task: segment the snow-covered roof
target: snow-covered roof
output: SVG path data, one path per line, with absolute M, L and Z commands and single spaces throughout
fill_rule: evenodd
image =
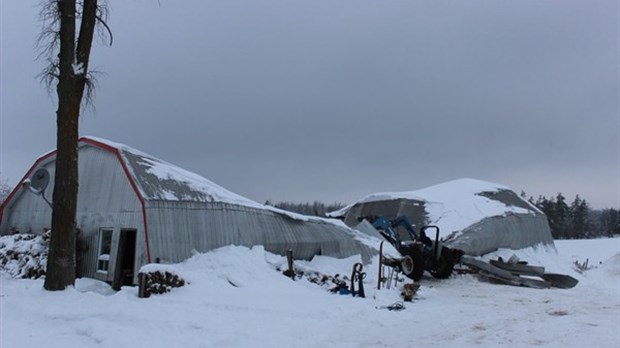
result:
M 507 186 L 469 178 L 463 178 L 413 191 L 399 192 L 386 192 L 371 194 L 338 211 L 328 214 L 333 217 L 344 216 L 355 205 L 372 202 L 404 199 L 422 202 L 428 215 L 429 224 L 436 225 L 441 225 L 444 231 L 459 231 L 485 218 L 510 214 L 542 214 L 539 210 L 528 202 L 520 198 Z
M 347 228 L 344 224 L 338 221 L 302 215 L 258 203 L 252 200 L 232 192 L 213 182 L 201 176 L 126 145 L 97 137 L 86 136 L 79 139 L 82 143 L 110 148 L 118 152 L 128 171 L 135 183 L 143 199 L 148 201 L 152 200 L 198 202 L 218 202 L 238 205 L 267 210 L 290 217 L 297 220 L 307 221 L 326 222 L 338 225 Z
M 221 202 L 256 207 L 263 207 L 260 204 L 230 191 L 203 177 L 126 145 L 99 138 L 89 136 L 81 139 L 89 139 L 116 149 L 120 154 L 137 184 L 142 196 L 146 200 L 186 201 L 203 202 Z

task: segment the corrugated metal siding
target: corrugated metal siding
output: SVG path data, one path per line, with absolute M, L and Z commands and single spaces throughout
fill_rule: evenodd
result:
M 150 201 L 147 204 L 147 217 L 149 221 L 151 251 L 154 257 L 159 257 L 165 262 L 179 262 L 191 256 L 192 250 L 204 252 L 220 247 L 233 244 L 246 246 L 263 245 L 267 251 L 283 255 L 287 249 L 292 249 L 296 258 L 309 259 L 318 254 L 341 257 L 361 254 L 367 261 L 372 253 L 368 247 L 355 240 L 350 231 L 335 225 L 326 223 L 302 221 L 269 211 L 243 206 L 221 203 Z
M 543 215 L 532 215 L 514 214 L 501 217 L 493 217 L 485 219 L 465 229 L 459 237 L 448 243 L 449 246 L 463 250 L 470 255 L 479 256 L 496 250 L 499 248 L 520 249 L 540 245 L 547 245 L 554 248 L 554 243 L 546 217 Z
M 82 264 L 79 270 L 84 276 L 95 277 L 97 266 L 99 239 L 99 232 L 101 228 L 111 228 L 113 232 L 113 241 L 109 269 L 113 271 L 116 264 L 116 257 L 117 245 L 121 229 L 136 229 L 136 267 L 147 262 L 144 235 L 144 226 L 142 216 L 142 206 L 131 186 L 115 154 L 89 145 L 80 147 L 79 158 L 79 169 L 80 183 L 77 213 L 77 225 L 81 231 L 80 236 L 87 245 L 86 249 L 81 251 L 80 257 Z M 112 280 L 113 273 L 109 270 L 107 280 Z
M 143 220 L 141 203 L 129 184 L 120 164 L 113 153 L 84 144 L 79 150 L 79 185 L 76 223 L 80 232 L 78 236 L 80 240 L 78 255 L 79 263 L 78 275 L 96 277 L 100 228 L 112 228 L 117 241 L 121 228 L 137 229 L 136 266 L 146 263 Z M 40 234 L 51 227 L 51 209 L 44 200 L 24 189 L 15 196 L 5 212 L 6 223 L 0 233 L 9 234 L 13 228 L 19 231 Z M 51 176 L 49 185 L 45 192 L 46 197 L 51 201 L 54 187 L 55 164 L 54 158 L 50 158 L 50 162 L 41 166 L 48 170 Z M 113 245 L 110 266 L 113 270 L 115 258 L 115 245 Z M 112 272 L 107 277 L 111 280 Z
M 308 259 L 318 254 L 342 257 L 361 254 L 364 261 L 368 260 L 374 251 L 354 239 L 353 233 L 348 229 L 325 222 L 299 220 L 267 210 L 233 204 L 213 202 L 155 201 L 145 201 L 152 261 L 159 257 L 164 262 L 179 262 L 191 256 L 193 250 L 204 252 L 231 244 L 248 246 L 263 245 L 268 251 L 281 254 L 292 248 L 296 258 Z M 97 277 L 97 266 L 100 228 L 113 229 L 109 271 L 105 280 L 111 281 L 116 264 L 118 243 L 122 228 L 137 230 L 135 270 L 147 262 L 144 223 L 142 216 L 142 204 L 132 187 L 121 164 L 113 151 L 82 142 L 79 152 L 79 170 L 80 184 L 77 217 L 80 245 L 78 257 L 80 262 L 78 273 L 82 276 Z M 42 199 L 28 192 L 15 196 L 15 202 L 5 213 L 9 222 L 7 226 L 14 225 L 22 231 L 40 233 L 51 225 L 51 210 Z M 53 191 L 53 158 L 48 166 L 52 179 L 52 183 L 46 193 L 49 198 Z
M 500 248 L 520 249 L 540 244 L 547 245 L 553 245 L 553 240 L 546 216 L 534 210 L 525 203 L 520 203 L 519 207 L 530 210 L 532 214 L 509 214 L 505 216 L 497 216 L 484 219 L 464 229 L 459 236 L 447 243 L 449 246 L 460 249 L 471 255 L 482 255 Z M 345 223 L 350 226 L 358 225 L 357 217 L 372 215 L 382 215 L 392 219 L 400 215 L 405 215 L 418 227 L 428 224 L 428 215 L 425 209 L 424 202 L 406 199 L 395 199 L 360 203 L 353 206 L 346 214 Z M 507 191 L 493 196 L 497 201 L 500 197 L 505 200 L 507 205 L 513 200 L 521 200 L 514 194 Z M 409 239 L 405 231 L 399 230 L 400 239 Z M 444 237 L 453 231 L 442 231 L 441 236 Z
M 407 199 L 395 199 L 393 200 L 387 200 L 368 202 L 355 204 L 347 213 L 345 217 L 345 223 L 349 226 L 356 226 L 359 222 L 359 218 L 367 216 L 384 216 L 391 220 L 401 216 L 407 216 L 413 224 L 419 227 L 429 224 L 427 211 L 426 213 L 424 202 Z M 411 239 L 407 231 L 400 227 L 396 229 L 401 240 L 407 240 Z
M 6 220 L 6 224 L 3 222 L 2 230 L 0 230 L 0 234 L 5 235 L 18 231 L 24 233 L 42 234 L 46 230 L 51 228 L 51 214 L 52 210 L 42 197 L 36 195 L 25 188 L 21 187 L 19 192 L 13 197 L 12 201 L 5 209 L 3 220 Z M 34 170 L 33 172 L 40 168 L 44 168 L 48 170 L 50 174 L 50 181 L 49 185 L 44 192 L 46 198 L 51 201 L 53 192 L 55 167 L 54 162 L 44 164 Z
M 78 268 L 77 273 L 77 277 L 94 277 L 97 267 L 97 256 L 99 242 L 98 237 L 98 233 L 90 233 L 80 232 L 77 237 L 78 238 L 76 250 L 76 259 Z

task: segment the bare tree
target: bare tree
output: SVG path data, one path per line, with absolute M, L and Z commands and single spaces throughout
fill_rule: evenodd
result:
M 76 213 L 78 190 L 78 121 L 85 91 L 88 101 L 92 95 L 93 81 L 89 72 L 89 63 L 92 44 L 97 22 L 103 23 L 104 27 L 110 32 L 104 21 L 105 7 L 100 5 L 97 0 L 46 0 L 42 5 L 41 16 L 44 26 L 39 42 L 43 49 L 40 57 L 47 57 L 50 66 L 42 73 L 42 78 L 48 85 L 48 89 L 56 83 L 56 93 L 58 98 L 57 121 L 57 145 L 55 183 L 53 194 L 52 230 L 46 276 L 44 288 L 48 290 L 63 290 L 75 282 Z
M 4 202 L 8 197 L 11 191 L 11 187 L 8 184 L 6 178 L 2 177 L 2 176 L 0 172 L 0 204 L 4 203 Z

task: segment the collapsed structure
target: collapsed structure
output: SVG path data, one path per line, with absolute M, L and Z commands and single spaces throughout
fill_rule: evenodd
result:
M 79 142 L 79 188 L 76 223 L 78 230 L 76 250 L 77 275 L 96 278 L 110 283 L 116 288 L 137 283 L 137 271 L 142 265 L 155 262 L 172 263 L 183 261 L 196 252 L 204 252 L 231 244 L 247 246 L 263 245 L 267 251 L 278 254 L 291 250 L 296 258 L 309 259 L 318 254 L 341 258 L 359 254 L 366 263 L 375 251 L 354 228 L 378 238 L 383 238 L 364 218 L 381 216 L 391 220 L 404 215 L 419 229 L 423 226 L 437 225 L 444 245 L 476 257 L 501 248 L 519 249 L 539 245 L 553 247 L 553 240 L 546 216 L 534 206 L 521 198 L 508 187 L 473 179 L 461 179 L 415 191 L 372 194 L 330 215 L 345 221 L 305 216 L 263 205 L 233 193 L 202 177 L 127 146 L 94 137 L 82 137 Z M 36 160 L 21 182 L 0 207 L 0 235 L 19 233 L 43 234 L 51 228 L 51 203 L 47 199 L 53 191 L 56 152 L 52 151 Z M 408 240 L 407 231 L 397 231 L 401 240 Z M 29 192 L 35 182 L 37 188 Z
M 79 230 L 77 249 L 77 274 L 110 282 L 116 288 L 137 283 L 137 272 L 143 264 L 155 262 L 171 263 L 183 261 L 191 256 L 193 252 L 204 252 L 230 244 L 248 246 L 263 245 L 267 251 L 280 254 L 292 249 L 296 258 L 308 259 L 317 254 L 343 258 L 358 254 L 368 261 L 373 250 L 355 238 L 359 234 L 340 222 L 305 216 L 262 205 L 231 192 L 202 177 L 122 144 L 91 137 L 82 137 L 79 142 L 79 190 L 76 223 Z M 19 184 L 0 207 L 0 235 L 23 232 L 42 234 L 51 227 L 51 206 L 45 201 Z M 52 197 L 56 151 L 38 158 L 22 181 L 28 183 L 33 173 L 48 173 L 50 185 L 38 192 L 44 197 Z
M 349 226 L 368 231 L 369 224 L 358 225 L 363 218 L 369 216 L 384 216 L 391 220 L 399 216 L 407 216 L 419 228 L 426 225 L 437 225 L 440 229 L 440 236 L 450 248 L 462 250 L 466 254 L 476 256 L 483 255 L 501 248 L 519 249 L 535 246 L 548 246 L 554 248 L 553 240 L 547 219 L 544 213 L 505 186 L 473 179 L 460 179 L 418 190 L 407 192 L 389 192 L 372 194 L 338 211 L 329 214 L 330 216 L 341 218 Z M 408 238 L 404 231 L 400 231 L 404 240 Z

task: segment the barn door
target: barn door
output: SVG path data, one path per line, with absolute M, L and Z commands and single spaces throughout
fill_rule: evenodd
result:
M 137 231 L 134 229 L 121 229 L 120 233 L 116 263 L 116 264 L 112 286 L 115 290 L 119 290 L 122 286 L 129 285 L 133 285 L 135 257 L 136 245 L 136 237 Z

